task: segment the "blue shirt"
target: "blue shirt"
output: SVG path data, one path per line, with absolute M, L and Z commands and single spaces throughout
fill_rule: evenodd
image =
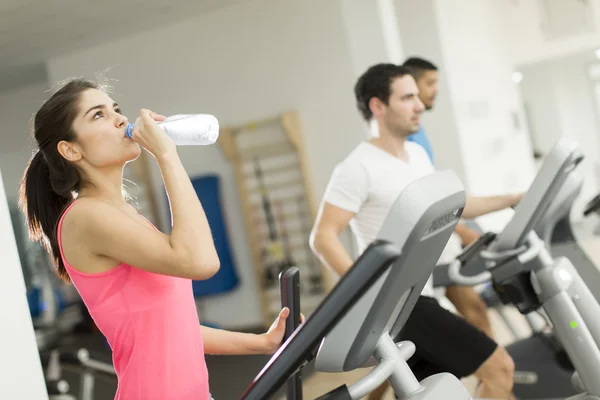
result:
M 434 161 L 433 151 L 429 141 L 423 128 L 421 124 L 418 131 L 408 136 L 407 140 L 414 142 L 422 146 L 425 150 L 429 156 L 433 165 Z

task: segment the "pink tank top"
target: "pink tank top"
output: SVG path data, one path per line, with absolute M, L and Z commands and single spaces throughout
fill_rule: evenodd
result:
M 80 272 L 69 265 L 64 256 L 61 241 L 62 221 L 75 202 L 66 209 L 58 223 L 58 242 L 62 259 L 74 285 L 98 328 L 103 333 L 112 349 L 114 367 L 119 381 L 115 400 L 210 400 L 209 382 L 199 321 L 192 290 L 192 280 L 151 273 L 126 264 L 121 264 L 107 272 L 92 274 Z

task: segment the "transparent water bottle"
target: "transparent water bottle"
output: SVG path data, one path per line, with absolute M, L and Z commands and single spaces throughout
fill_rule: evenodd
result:
M 176 145 L 208 145 L 216 143 L 219 133 L 219 124 L 217 119 L 213 115 L 207 114 L 180 114 L 168 117 L 166 120 L 157 123 L 165 132 L 174 141 Z M 135 124 L 129 123 L 126 129 L 126 135 L 131 139 Z

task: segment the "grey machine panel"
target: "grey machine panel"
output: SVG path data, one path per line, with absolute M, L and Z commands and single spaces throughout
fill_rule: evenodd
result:
M 490 247 L 497 251 L 516 249 L 524 243 L 529 232 L 535 229 L 540 223 L 554 199 L 558 194 L 569 173 L 574 169 L 584 157 L 576 142 L 564 138 L 559 140 L 545 159 L 533 183 L 519 204 L 515 209 L 515 213 L 513 217 Z
M 348 371 L 365 366 L 374 353 L 378 342 L 384 333 L 388 333 L 393 338 L 399 333 L 447 243 L 449 238 L 462 214 L 466 198 L 462 183 L 453 171 L 443 171 L 426 176 L 410 184 L 399 196 L 392 207 L 385 222 L 380 230 L 377 238 L 389 241 L 401 249 L 401 255 L 394 264 L 363 296 L 328 335 L 323 340 L 316 356 L 315 367 L 317 371 L 334 372 Z
M 553 200 L 539 224 L 535 227 L 535 231 L 541 239 L 545 242 L 548 249 L 550 250 L 552 245 L 552 237 L 557 224 L 563 219 L 568 218 L 574 202 L 581 192 L 584 180 L 584 177 L 579 168 L 570 173 L 567 177 L 559 191 Z

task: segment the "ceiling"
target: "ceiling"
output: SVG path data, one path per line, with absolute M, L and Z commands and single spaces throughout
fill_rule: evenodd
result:
M 45 79 L 45 70 L 44 61 L 49 58 L 145 30 L 150 30 L 162 25 L 166 25 L 185 18 L 228 6 L 243 0 L 106 0 L 100 1 L 80 0 L 0 0 L 0 90 L 20 85 L 36 78 Z

